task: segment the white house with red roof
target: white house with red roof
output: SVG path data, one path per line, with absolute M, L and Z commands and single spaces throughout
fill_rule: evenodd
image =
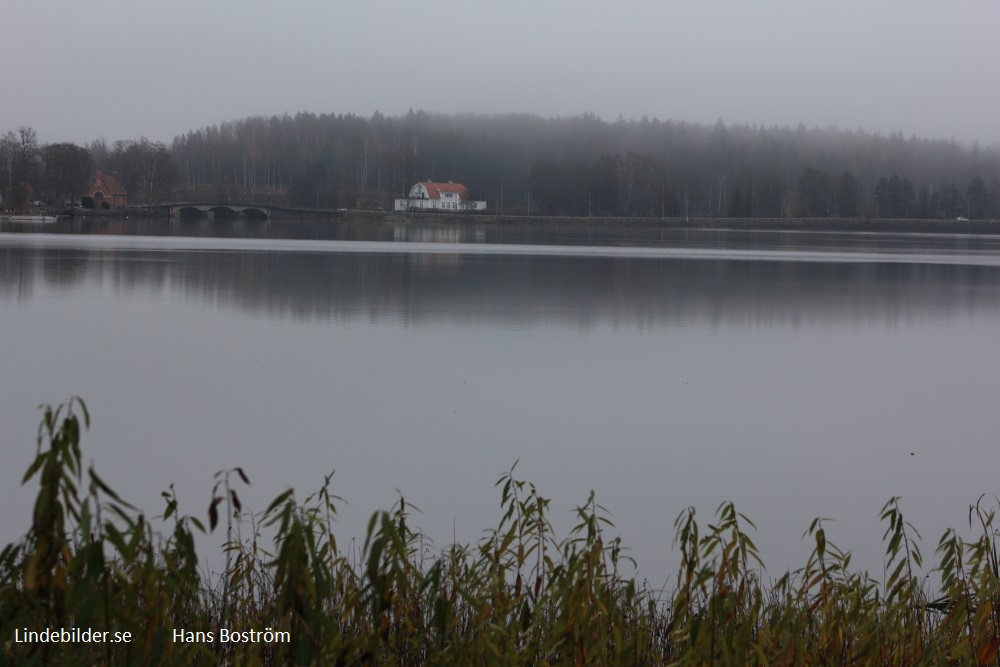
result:
M 394 207 L 396 211 L 470 211 L 485 210 L 487 201 L 472 199 L 466 186 L 450 181 L 446 183 L 433 182 L 428 180 L 417 183 L 410 190 L 407 198 L 396 198 Z

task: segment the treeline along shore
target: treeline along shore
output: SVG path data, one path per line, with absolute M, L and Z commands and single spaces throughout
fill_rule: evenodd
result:
M 551 216 L 577 218 L 711 219 L 1000 220 L 1000 147 L 962 144 L 951 140 L 834 129 L 727 124 L 704 125 L 646 118 L 608 122 L 590 114 L 559 118 L 520 114 L 494 115 L 448 115 L 413 111 L 401 116 L 302 113 L 234 120 L 186 132 L 167 143 L 144 138 L 45 144 L 32 126 L 13 127 L 0 136 L 0 189 L 6 210 L 26 210 L 37 200 L 55 206 L 79 201 L 98 171 L 117 174 L 131 207 L 186 201 L 252 204 L 305 209 L 392 210 L 394 201 L 419 181 L 452 181 L 466 185 L 472 198 L 486 201 L 488 210 L 497 216 Z
M 980 498 L 969 510 L 970 537 L 948 530 L 937 541 L 933 562 L 924 560 L 920 535 L 904 517 L 897 497 L 882 506 L 886 569 L 876 577 L 852 569 L 850 553 L 829 541 L 822 518 L 803 528 L 812 550 L 802 567 L 779 575 L 766 574 L 753 538 L 754 524 L 727 501 L 707 521 L 689 507 L 674 522 L 677 572 L 668 591 L 649 590 L 629 576 L 628 554 L 593 492 L 575 511 L 575 527 L 562 537 L 553 531 L 548 500 L 513 467 L 496 481 L 501 519 L 476 545 L 451 544 L 434 553 L 412 523 L 413 507 L 401 496 L 392 509 L 373 513 L 360 550 L 335 534 L 338 499 L 332 473 L 304 500 L 294 489 L 282 493 L 258 516 L 245 514 L 239 493 L 251 480 L 241 467 L 218 472 L 206 514 L 181 514 L 182 501 L 168 488 L 153 522 L 124 499 L 84 459 L 81 442 L 91 417 L 77 398 L 57 408 L 43 407 L 36 457 L 23 478 L 38 490 L 28 533 L 0 551 L 0 663 L 24 665 L 357 665 L 781 665 L 822 664 L 909 665 L 991 665 L 1000 660 L 1000 566 L 997 555 L 996 498 Z M 212 532 L 225 533 L 225 570 L 207 580 L 202 572 L 197 541 Z

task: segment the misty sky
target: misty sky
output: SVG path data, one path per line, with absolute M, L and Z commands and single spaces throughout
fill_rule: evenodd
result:
M 0 103 L 0 133 L 30 124 L 44 142 L 147 137 L 167 142 L 184 131 L 243 117 L 299 111 L 398 115 L 411 108 L 443 112 L 527 112 L 550 116 L 592 112 L 605 119 L 651 117 L 706 123 L 806 124 L 980 142 L 989 146 L 1000 140 L 1000 3 L 994 0 L 942 2 L 701 2 L 477 1 L 335 2 L 323 0 L 266 1 L 4 0 L 0 6 L 0 61 L 6 64 Z

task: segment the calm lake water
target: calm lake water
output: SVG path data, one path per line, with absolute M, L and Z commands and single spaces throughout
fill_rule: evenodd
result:
M 829 538 L 855 554 L 856 563 L 882 578 L 880 508 L 893 495 L 903 496 L 902 510 L 923 534 L 926 558 L 947 526 L 966 527 L 968 504 L 995 492 L 1000 409 L 1000 239 L 991 237 L 702 231 L 565 227 L 446 227 L 382 224 L 151 222 L 60 223 L 56 234 L 0 233 L 0 542 L 16 538 L 29 526 L 33 489 L 18 486 L 33 453 L 39 405 L 82 395 L 94 419 L 83 453 L 125 497 L 154 515 L 162 511 L 160 492 L 175 483 L 183 511 L 205 516 L 215 470 L 243 465 L 252 479 L 243 502 L 257 511 L 291 485 L 302 499 L 335 469 L 333 490 L 346 500 L 339 523 L 341 544 L 360 537 L 370 512 L 391 506 L 401 493 L 424 512 L 413 520 L 438 544 L 476 541 L 501 518 L 496 479 L 512 466 L 552 501 L 553 518 L 562 532 L 593 488 L 639 566 L 639 577 L 661 587 L 678 565 L 671 547 L 673 519 L 691 504 L 704 522 L 727 498 L 758 523 L 757 541 L 772 577 L 803 564 L 809 546 L 800 537 L 814 516 L 830 517 Z

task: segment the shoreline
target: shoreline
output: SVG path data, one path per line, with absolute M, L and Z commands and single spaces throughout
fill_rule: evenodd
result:
M 825 218 L 812 219 L 804 218 L 692 218 L 687 220 L 680 218 L 621 218 L 530 216 L 479 216 L 457 220 L 445 216 L 393 216 L 406 222 L 424 222 L 443 225 L 488 224 L 547 227 L 591 226 L 685 230 L 802 232 L 816 231 L 829 232 L 969 234 L 1000 234 L 1000 220 L 969 220 L 881 219 L 869 220 L 859 219 Z
M 175 218 L 183 222 L 208 221 L 218 223 L 234 222 L 266 224 L 271 223 L 313 221 L 317 222 L 426 224 L 436 226 L 478 226 L 626 228 L 682 230 L 799 232 L 966 234 L 1000 235 L 1000 220 L 894 219 L 806 218 L 689 218 L 531 216 L 521 215 L 415 213 L 356 210 L 308 210 L 278 209 L 271 218 L 234 218 L 189 217 Z M 152 219 L 165 217 L 157 212 L 146 209 L 117 209 L 107 211 L 63 212 L 58 215 L 59 220 L 116 219 Z

